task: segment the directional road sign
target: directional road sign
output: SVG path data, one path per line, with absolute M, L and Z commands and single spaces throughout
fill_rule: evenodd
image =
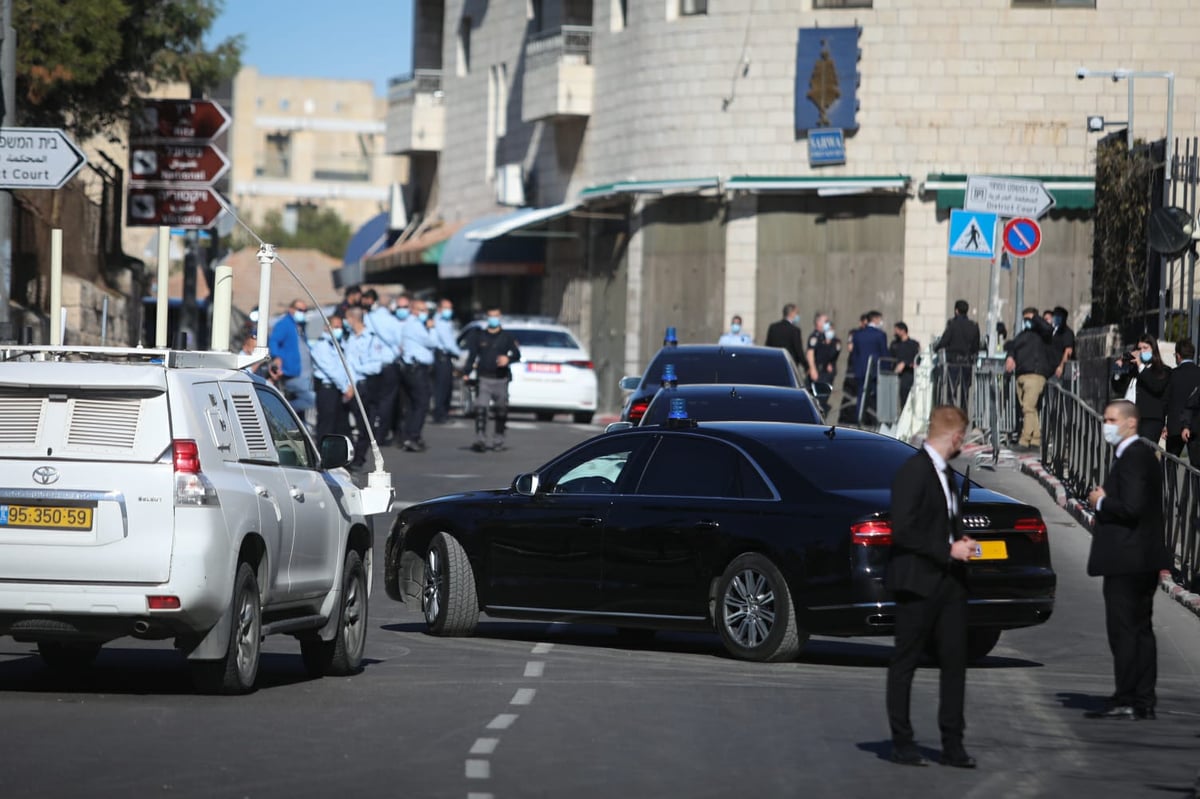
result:
M 1004 246 L 1007 251 L 1018 257 L 1027 257 L 1037 251 L 1041 242 L 1041 228 L 1035 220 L 1021 217 L 1009 221 L 1005 224 L 1003 235 Z
M 994 243 L 997 214 L 974 212 L 954 209 L 951 211 L 948 255 L 955 257 L 992 258 L 995 252 Z
M 1001 177 L 967 176 L 964 210 L 992 213 L 1004 217 L 1020 217 L 1041 218 L 1054 204 L 1054 199 L 1039 180 Z
M 181 186 L 137 186 L 131 185 L 129 189 L 127 216 L 127 225 L 132 226 L 152 226 L 165 225 L 178 228 L 199 229 L 211 227 L 225 209 L 223 202 L 215 190 L 202 186 L 187 187 Z
M 0 189 L 59 189 L 86 164 L 86 156 L 66 135 L 62 129 L 40 128 L 0 128 Z
M 229 162 L 221 151 L 211 144 L 137 144 L 132 146 L 130 160 L 130 178 L 134 181 L 150 183 L 163 182 L 211 185 L 229 169 Z
M 183 140 L 210 139 L 225 131 L 231 120 L 227 112 L 217 103 L 205 100 L 146 100 L 141 116 L 133 119 L 132 140 L 158 139 Z

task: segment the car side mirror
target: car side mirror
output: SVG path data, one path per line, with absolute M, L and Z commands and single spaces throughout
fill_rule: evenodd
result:
M 349 437 L 339 434 L 330 434 L 322 437 L 319 447 L 321 468 L 327 470 L 342 467 L 351 462 L 353 448 Z
M 608 424 L 605 428 L 605 433 L 609 433 L 629 429 L 635 426 L 633 422 L 629 421 L 619 421 Z
M 637 389 L 641 381 L 640 376 L 625 376 L 620 379 L 619 386 L 622 391 L 633 391 Z
M 532 496 L 536 495 L 540 486 L 540 477 L 535 473 L 523 473 L 514 478 L 513 485 L 513 490 L 520 495 L 533 497 Z
M 830 397 L 833 392 L 833 386 L 827 382 L 817 381 L 812 384 L 811 388 L 816 397 L 824 399 Z

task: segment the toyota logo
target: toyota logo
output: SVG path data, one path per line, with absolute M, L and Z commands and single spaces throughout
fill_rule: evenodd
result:
M 55 468 L 48 466 L 42 466 L 35 469 L 32 474 L 33 481 L 41 485 L 49 485 L 58 481 L 60 475 Z

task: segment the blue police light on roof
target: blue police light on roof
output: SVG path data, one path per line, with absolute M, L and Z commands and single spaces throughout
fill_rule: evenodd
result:
M 677 377 L 674 365 L 665 363 L 661 380 L 663 386 L 673 386 L 677 384 Z
M 685 398 L 672 398 L 670 402 L 668 418 L 675 420 L 683 420 L 688 418 L 686 403 Z
M 672 326 L 666 328 L 663 344 L 665 346 L 678 346 L 678 341 L 676 327 Z

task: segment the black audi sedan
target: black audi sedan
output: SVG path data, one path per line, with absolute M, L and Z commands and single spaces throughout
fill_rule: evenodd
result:
M 620 381 L 621 389 L 632 391 L 622 407 L 621 420 L 638 423 L 657 391 L 667 382 L 678 385 L 715 383 L 767 385 L 801 388 L 806 382 L 797 370 L 788 352 L 780 348 L 755 346 L 679 345 L 664 347 L 655 355 L 641 377 L 627 376 Z
M 661 389 L 657 392 L 642 416 L 639 424 L 645 426 L 665 424 L 670 416 L 673 401 L 683 400 L 689 418 L 699 421 L 771 421 L 819 424 L 822 420 L 821 412 L 811 394 L 805 389 L 775 386 L 710 384 L 694 384 Z
M 890 555 L 890 487 L 895 470 L 915 452 L 910 445 L 874 433 L 826 426 L 763 422 L 676 423 L 672 426 L 636 427 L 600 435 L 572 448 L 534 472 L 519 475 L 509 488 L 450 495 L 415 504 L 400 512 L 385 545 L 385 589 L 393 599 L 419 598 L 429 631 L 438 635 L 470 635 L 481 611 L 493 617 L 604 623 L 623 629 L 715 630 L 734 657 L 773 662 L 794 656 L 810 636 L 878 636 L 892 633 L 893 601 L 883 582 Z M 969 565 L 969 647 L 973 660 L 988 654 L 1003 630 L 1045 623 L 1053 610 L 1056 578 L 1051 566 L 1046 526 L 1038 510 L 958 476 L 964 525 L 981 546 Z

